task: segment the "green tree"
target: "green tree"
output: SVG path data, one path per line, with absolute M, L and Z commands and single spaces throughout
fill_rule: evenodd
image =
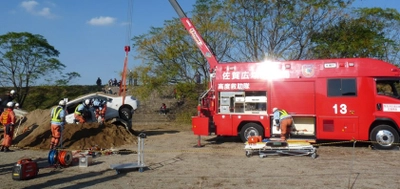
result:
M 29 94 L 30 86 L 35 84 L 38 80 L 46 77 L 47 75 L 54 74 L 54 72 L 60 72 L 66 67 L 57 58 L 60 53 L 51 45 L 47 41 L 43 36 L 36 34 L 36 35 L 26 32 L 11 32 L 0 36 L 0 80 L 2 86 L 11 86 L 15 88 L 17 93 L 17 100 L 22 106 L 28 94 Z
M 330 23 L 344 16 L 346 8 L 350 6 L 353 0 L 339 0 L 335 1 L 327 0 L 255 0 L 251 1 L 245 0 L 226 0 L 224 11 L 231 22 L 234 32 L 237 36 L 235 47 L 240 61 L 260 61 L 266 58 L 274 60 L 290 60 L 307 59 L 311 57 L 310 49 L 311 45 L 311 38 L 313 34 L 322 30 Z
M 368 57 L 389 61 L 398 60 L 399 44 L 399 31 L 400 15 L 395 9 L 367 8 L 363 8 L 361 9 L 356 9 L 352 17 L 344 18 L 330 25 L 324 30 L 314 34 L 312 40 L 314 44 L 313 51 L 315 58 L 345 58 Z M 397 28 L 397 30 L 392 29 Z
M 141 86 L 135 89 L 140 90 L 144 95 L 154 89 L 160 89 L 161 85 L 183 83 L 187 82 L 191 83 L 195 83 L 194 76 L 198 70 L 206 79 L 209 75 L 209 66 L 206 60 L 198 49 L 193 40 L 183 26 L 179 19 L 166 20 L 163 28 L 151 28 L 147 34 L 140 35 L 133 38 L 133 46 L 137 54 L 136 58 L 141 59 L 143 63 L 141 66 L 135 68 L 134 72 L 138 77 Z M 222 7 L 220 0 L 198 0 L 194 8 L 192 21 L 197 26 L 199 33 L 203 34 L 203 38 L 207 41 L 211 49 L 218 55 L 217 60 L 228 60 L 233 55 L 229 52 L 232 42 L 232 34 L 229 24 L 225 19 L 220 10 Z M 184 85 L 187 86 L 196 86 L 194 85 Z

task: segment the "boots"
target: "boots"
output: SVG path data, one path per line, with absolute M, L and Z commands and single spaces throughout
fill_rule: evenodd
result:
M 4 146 L 2 146 L 0 150 L 2 153 L 4 150 Z

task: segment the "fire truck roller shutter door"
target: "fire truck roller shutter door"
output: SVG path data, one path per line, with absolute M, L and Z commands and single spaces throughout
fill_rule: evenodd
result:
M 393 149 L 397 147 L 399 142 L 399 133 L 392 127 L 388 125 L 379 125 L 372 129 L 372 130 L 370 134 L 370 139 L 373 143 L 373 146 L 378 149 L 385 150 L 389 150 Z
M 243 142 L 245 142 L 247 141 L 249 137 L 254 136 L 261 136 L 263 139 L 264 134 L 264 130 L 262 126 L 256 123 L 246 123 L 242 128 L 240 132 L 240 137 Z

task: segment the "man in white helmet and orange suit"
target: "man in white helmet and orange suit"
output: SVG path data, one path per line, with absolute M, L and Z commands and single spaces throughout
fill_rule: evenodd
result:
M 2 144 L 1 150 L 0 151 L 4 151 L 6 152 L 10 151 L 9 148 L 10 147 L 12 143 L 12 139 L 14 134 L 14 125 L 16 121 L 16 119 L 15 114 L 13 110 L 14 104 L 13 102 L 8 102 L 7 104 L 7 108 L 4 110 L 0 116 L 0 119 L 1 123 L 4 127 L 4 138 Z
M 77 106 L 74 113 L 74 117 L 76 121 L 80 123 L 84 123 L 86 122 L 85 117 L 84 113 L 85 114 L 86 114 L 91 111 L 88 110 L 91 103 L 90 104 L 90 99 L 86 99 L 85 101 Z
M 57 107 L 53 108 L 50 115 L 51 115 L 51 127 L 52 137 L 50 147 L 50 149 L 55 149 L 58 145 L 59 144 L 62 130 L 62 126 L 63 128 L 65 124 L 65 117 L 67 113 L 65 109 L 66 103 L 64 100 L 60 100 L 62 101 L 59 101 L 59 105 Z

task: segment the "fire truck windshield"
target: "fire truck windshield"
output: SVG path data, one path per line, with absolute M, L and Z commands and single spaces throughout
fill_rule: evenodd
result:
M 377 94 L 379 95 L 383 95 L 395 98 L 400 98 L 398 91 L 400 91 L 400 80 L 397 78 L 390 79 L 386 78 L 379 78 L 381 79 L 376 79 L 376 86 Z

